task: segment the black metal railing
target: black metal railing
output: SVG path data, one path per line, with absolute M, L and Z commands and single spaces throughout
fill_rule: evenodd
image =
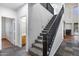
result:
M 54 9 L 51 5 L 50 3 L 42 3 L 40 4 L 44 7 L 50 12 L 54 15 Z
M 51 25 L 46 34 L 43 34 L 43 56 L 45 56 L 49 55 L 54 41 L 58 28 L 63 14 L 64 12 L 64 7 L 62 7 L 59 13 L 54 20 Z

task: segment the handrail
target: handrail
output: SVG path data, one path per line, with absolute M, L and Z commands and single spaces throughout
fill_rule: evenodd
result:
M 48 4 L 47 8 L 54 16 L 54 9 L 51 5 L 50 3 L 46 3 Z M 51 12 L 50 8 L 51 9 L 53 10 Z M 51 8 L 48 7 L 50 6 Z
M 54 8 L 49 4 L 51 3 L 40 3 L 44 8 L 54 15 Z M 52 7 L 52 11 L 50 10 Z M 51 6 L 51 8 L 48 7 Z M 45 5 L 44 6 L 44 4 L 45 4 Z
M 51 28 L 55 22 L 62 11 L 63 7 L 63 5 L 59 13 L 56 17 L 55 19 L 48 30 L 48 32 L 47 32 L 48 34 Z

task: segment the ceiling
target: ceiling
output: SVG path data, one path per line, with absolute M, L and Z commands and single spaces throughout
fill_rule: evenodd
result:
M 23 3 L 0 3 L 0 6 L 6 7 L 11 9 L 16 10 L 25 4 Z

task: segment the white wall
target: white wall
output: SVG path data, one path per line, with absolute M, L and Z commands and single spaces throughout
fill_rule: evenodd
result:
M 1 35 L 2 31 L 1 27 L 2 29 L 1 23 L 2 25 L 1 18 L 0 16 L 0 51 L 2 48 L 2 39 L 1 41 L 2 36 Z
M 72 7 L 71 7 L 67 5 L 65 5 L 64 12 L 65 17 L 64 20 L 66 23 L 72 23 L 73 18 L 71 17 L 72 15 Z
M 18 45 L 19 45 L 19 47 L 22 47 L 22 41 L 21 41 L 21 38 L 20 35 L 22 35 L 20 32 L 20 31 L 25 31 L 26 32 L 26 37 L 27 39 L 26 39 L 26 42 L 27 44 L 26 44 L 26 51 L 28 51 L 28 4 L 25 4 L 15 12 L 17 12 L 18 24 L 17 25 L 18 25 Z M 20 22 L 22 19 L 21 19 L 22 17 L 26 17 L 26 23 L 23 24 Z M 19 25 L 23 25 L 23 27 L 22 27 L 23 29 L 20 30 L 20 26 Z M 25 26 L 27 26 L 25 27 Z M 26 30 L 26 31 L 25 30 Z
M 64 11 L 65 9 L 64 13 L 65 17 L 64 21 L 67 23 L 79 22 L 78 21 L 78 19 L 77 8 L 73 6 L 75 5 L 71 5 L 65 4 L 65 8 Z
M 78 14 L 76 13 L 78 13 L 77 8 L 78 7 L 73 7 L 76 5 L 70 4 L 65 4 L 64 14 L 65 16 L 63 22 L 64 20 L 66 24 L 65 25 L 65 31 L 67 29 L 71 29 L 72 33 L 73 36 L 74 32 L 73 30 L 74 28 L 74 23 L 77 22 L 79 23 L 79 21 Z M 79 30 L 79 29 L 78 28 L 78 30 Z
M 61 9 L 63 4 L 59 3 L 51 3 L 51 5 L 54 9 L 54 14 L 58 14 L 60 10 Z
M 2 22 L 1 22 L 1 18 L 3 15 L 4 17 L 15 18 L 15 20 L 16 20 L 16 12 L 8 8 L 2 7 L 0 6 L 0 49 L 2 49 L 1 45 L 2 46 L 1 39 L 2 37 L 1 36 L 2 35 L 1 32 L 2 32 L 2 27 L 1 26 L 3 26 L 1 25 Z M 16 34 L 14 35 L 17 36 Z M 15 33 L 17 32 L 15 31 Z M 15 21 L 16 22 L 16 21 Z M 16 27 L 15 28 L 16 28 Z M 15 40 L 16 40 L 16 39 Z
M 72 29 L 72 23 L 66 23 L 65 25 L 65 29 Z
M 20 23 L 20 28 L 21 36 L 24 35 L 26 35 L 26 16 L 22 17 L 21 16 Z
M 51 13 L 40 4 L 29 4 L 28 7 L 28 14 L 29 12 L 28 16 L 29 14 L 28 20 L 29 18 L 28 23 L 29 26 L 28 29 L 29 34 L 28 32 L 29 43 L 29 45 L 28 43 L 30 49 L 32 42 L 33 44 L 36 38 L 37 40 L 37 36 L 38 37 L 42 30 L 53 16 Z

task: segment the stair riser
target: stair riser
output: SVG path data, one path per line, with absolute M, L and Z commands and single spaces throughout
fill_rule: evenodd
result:
M 42 32 L 41 34 L 40 32 L 40 36 L 43 36 Z
M 47 33 L 40 33 L 40 36 L 44 36 L 42 35 Z
M 45 27 L 48 27 L 49 28 L 51 24 L 52 23 L 49 24 Z
M 30 55 L 33 56 L 39 56 L 39 55 L 34 53 L 31 51 L 29 51 Z
M 48 28 L 44 28 L 44 30 L 48 30 Z
M 42 31 L 42 33 L 47 33 L 47 31 Z
M 48 29 L 49 29 L 49 26 L 44 27 Z
M 37 40 L 35 40 L 35 43 L 39 43 L 42 44 L 44 43 Z
M 43 37 L 39 37 L 38 35 L 38 39 L 43 39 Z
M 45 27 L 50 27 L 50 25 L 51 25 L 53 21 L 52 21 Z
M 36 46 L 33 44 L 32 43 L 32 47 L 36 48 L 43 51 L 43 48 Z
M 48 30 L 44 30 L 41 32 L 46 33 L 47 33 Z

